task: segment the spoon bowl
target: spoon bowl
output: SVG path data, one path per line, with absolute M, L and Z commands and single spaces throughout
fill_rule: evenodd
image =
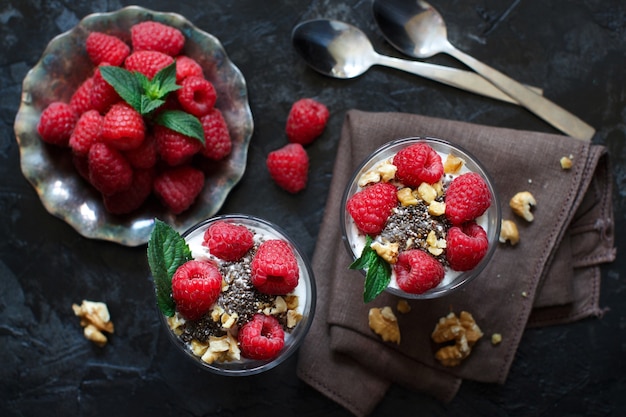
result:
M 292 43 L 295 50 L 310 67 L 322 74 L 339 79 L 348 79 L 357 77 L 363 74 L 373 65 L 381 65 L 404 71 L 472 92 L 505 101 L 516 102 L 483 78 L 472 72 L 421 62 L 403 60 L 378 54 L 365 34 L 354 26 L 340 21 L 327 19 L 315 19 L 302 22 L 295 26 L 292 32 Z
M 342 79 L 354 78 L 363 74 L 375 63 L 375 52 L 367 36 L 361 31 L 355 27 L 346 23 L 334 20 L 317 19 L 303 22 L 297 25 L 292 32 L 292 40 L 294 48 L 307 64 L 320 73 Z
M 421 1 L 407 1 L 385 0 L 373 2 L 373 11 L 374 17 L 385 39 L 394 47 L 405 54 L 417 58 L 427 58 L 443 52 L 453 46 L 448 42 L 446 25 L 441 15 L 428 3 Z
M 374 0 L 372 7 L 374 17 L 385 38 L 395 47 L 407 55 L 419 58 L 427 58 L 439 53 L 446 53 L 464 63 L 513 99 L 544 120 L 563 132 L 578 139 L 590 140 L 596 131 L 590 126 L 572 114 L 523 85 L 504 74 L 490 67 L 456 48 L 448 41 L 446 26 L 442 17 L 438 11 L 426 1 L 420 0 Z

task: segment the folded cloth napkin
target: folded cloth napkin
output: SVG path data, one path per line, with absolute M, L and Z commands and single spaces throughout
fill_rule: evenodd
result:
M 599 264 L 615 259 L 610 174 L 605 147 L 563 136 L 491 127 L 400 113 L 369 113 L 353 110 L 347 113 L 343 127 L 324 215 L 312 262 L 318 289 L 316 316 L 299 354 L 298 374 L 301 379 L 358 416 L 368 415 L 383 397 L 392 382 L 446 401 L 452 400 L 464 379 L 487 382 L 504 383 L 525 327 L 569 322 L 590 316 L 601 316 L 603 311 L 598 305 L 600 286 Z M 520 231 L 520 242 L 515 246 L 499 244 L 491 262 L 481 275 L 454 293 L 439 299 L 409 301 L 411 311 L 403 315 L 396 310 L 398 298 L 385 292 L 368 304 L 362 301 L 364 278 L 361 272 L 347 269 L 352 260 L 342 242 L 340 216 L 342 194 L 356 167 L 374 150 L 390 140 L 413 136 L 429 136 L 448 140 L 465 148 L 483 163 L 493 179 L 502 206 L 503 218 L 515 221 Z M 464 310 L 472 314 L 485 336 L 475 344 L 469 357 L 456 367 L 442 367 L 433 356 L 437 348 L 430 338 L 438 319 L 452 311 L 458 314 Z M 401 332 L 401 344 L 383 342 L 368 326 L 369 308 L 389 306 L 396 312 Z M 537 201 L 533 222 L 529 223 L 514 214 L 507 203 L 518 191 L 530 191 Z M 573 161 L 572 169 L 564 170 L 559 162 L 564 155 Z M 501 343 L 492 345 L 490 338 L 495 332 L 502 335 Z

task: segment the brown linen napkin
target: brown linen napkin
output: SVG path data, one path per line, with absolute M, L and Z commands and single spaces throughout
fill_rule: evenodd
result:
M 313 259 L 318 291 L 318 300 L 315 319 L 299 355 L 298 374 L 300 378 L 359 417 L 369 414 L 384 395 L 390 383 L 397 383 L 446 401 L 453 399 L 464 378 L 486 382 L 504 383 L 525 327 L 568 322 L 590 316 L 600 316 L 603 312 L 598 305 L 600 283 L 599 264 L 614 260 L 611 184 L 606 152 L 603 147 L 563 136 L 482 126 L 466 123 L 399 113 L 369 113 L 353 110 L 346 115 L 336 159 L 326 209 Z M 351 261 L 342 241 L 339 217 L 343 192 L 355 169 L 368 154 L 390 140 L 411 136 L 430 136 L 449 140 L 463 146 L 481 160 L 495 181 L 504 216 L 517 222 L 521 239 L 517 246 L 499 245 L 490 264 L 479 277 L 454 294 L 436 300 L 410 301 L 411 311 L 405 315 L 396 312 L 397 297 L 385 293 L 366 305 L 362 302 L 363 274 L 347 269 Z M 438 319 L 451 311 L 458 313 L 463 310 L 472 313 L 485 335 L 474 347 L 470 356 L 458 368 L 441 367 L 434 358 L 436 347 L 429 338 Z M 368 309 L 387 305 L 393 308 L 399 320 L 402 336 L 401 345 L 384 343 L 368 328 Z M 507 202 L 517 191 L 531 191 L 537 200 L 534 223 L 526 223 L 511 212 Z M 562 156 L 571 156 L 574 164 L 571 170 L 563 170 L 558 162 Z M 502 334 L 502 342 L 495 346 L 489 341 L 493 332 Z

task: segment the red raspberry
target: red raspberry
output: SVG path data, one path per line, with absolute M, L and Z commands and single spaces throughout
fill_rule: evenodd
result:
M 102 76 L 100 72 L 100 66 L 94 72 L 90 96 L 91 102 L 91 108 L 95 109 L 102 114 L 106 113 L 112 105 L 122 100 L 119 95 L 115 90 Z M 108 66 L 108 64 L 104 64 L 101 66 Z
M 424 143 L 416 143 L 401 150 L 394 156 L 393 163 L 397 168 L 396 178 L 408 187 L 417 187 L 424 182 L 432 184 L 438 181 L 443 176 L 444 172 L 443 164 L 439 155 L 432 147 Z
M 172 57 L 163 53 L 155 51 L 149 51 L 144 50 L 131 53 L 125 60 L 124 67 L 131 72 L 136 71 L 144 75 L 149 79 L 151 79 L 162 69 L 174 62 Z
M 212 263 L 193 260 L 190 260 L 179 267 L 174 274 L 172 278 L 172 295 L 178 311 L 183 317 L 189 320 L 196 320 L 200 318 L 209 311 L 217 299 L 221 291 L 222 281 L 222 277 L 216 265 Z
M 396 274 L 396 280 L 400 289 L 408 293 L 415 294 L 421 294 L 437 286 L 441 282 L 445 275 L 445 271 L 441 263 L 431 255 L 419 249 L 414 249 L 401 252 L 396 263 L 393 267 Z
M 289 244 L 283 240 L 274 239 L 263 242 L 259 247 L 251 263 L 251 281 L 258 291 L 265 294 L 275 294 L 273 295 L 287 294 L 293 291 L 298 284 L 299 276 L 299 269 L 297 260 Z
M 202 143 L 198 140 L 175 131 L 160 125 L 156 125 L 154 129 L 154 134 L 156 141 L 157 151 L 160 156 L 168 165 L 173 166 L 181 165 L 189 161 L 191 157 L 200 151 L 202 147 Z
M 77 121 L 78 116 L 67 103 L 60 102 L 51 102 L 43 111 L 40 117 L 37 129 L 39 134 L 44 142 L 60 146 L 67 146 L 72 132 Z
M 124 61 L 130 52 L 130 47 L 118 37 L 99 32 L 91 32 L 86 39 L 86 50 L 92 62 L 97 66 L 105 62 L 115 66 L 120 66 Z
M 203 70 L 198 62 L 192 58 L 185 55 L 180 55 L 175 58 L 176 64 L 176 80 L 179 85 L 186 77 L 193 76 L 204 77 Z
M 305 98 L 297 101 L 292 105 L 287 119 L 286 128 L 286 133 L 290 142 L 306 145 L 310 143 L 316 138 L 321 135 L 324 130 L 329 117 L 329 111 L 325 105 L 309 98 Z
M 241 355 L 246 358 L 260 360 L 270 360 L 277 357 L 284 345 L 284 331 L 278 320 L 272 316 L 267 316 L 263 314 L 255 314 L 252 320 L 243 325 L 239 331 L 238 335 L 238 339 L 241 350 Z
M 72 162 L 76 170 L 81 177 L 90 183 L 89 174 L 88 156 L 80 156 L 72 153 Z
M 118 193 L 126 190 L 131 186 L 133 179 L 133 171 L 130 165 L 119 151 L 104 143 L 99 142 L 92 145 L 88 153 L 89 169 L 89 178 L 92 185 L 104 195 L 108 195 Z
M 144 169 L 150 168 L 155 166 L 158 160 L 158 156 L 156 144 L 156 140 L 152 134 L 147 133 L 144 140 L 139 147 L 130 150 L 124 151 L 124 155 L 133 168 Z
M 243 257 L 253 245 L 253 234 L 249 229 L 242 225 L 238 225 L 223 221 L 219 221 L 210 225 L 205 232 L 203 238 L 203 245 L 209 248 L 211 254 L 225 261 L 236 261 Z
M 127 214 L 132 212 L 139 208 L 151 194 L 153 181 L 155 174 L 153 169 L 134 170 L 133 180 L 130 188 L 124 191 L 110 195 L 104 195 L 103 200 L 105 208 L 108 212 L 117 215 Z
M 153 185 L 153 189 L 155 193 L 172 213 L 178 214 L 189 208 L 203 189 L 205 178 L 203 172 L 187 165 L 171 168 L 162 172 L 154 181 Z
M 79 115 L 89 110 L 93 109 L 91 98 L 91 91 L 93 87 L 93 76 L 84 81 L 75 91 L 72 95 L 69 102 L 70 107 Z
M 69 141 L 69 145 L 74 153 L 81 156 L 86 156 L 88 153 L 92 145 L 100 140 L 101 136 L 101 129 L 103 121 L 103 117 L 95 110 L 88 110 L 80 116 L 70 137 Z
M 456 177 L 451 183 L 446 192 L 445 201 L 446 205 L 445 212 L 446 217 L 453 225 L 459 225 L 465 222 L 475 219 L 483 214 L 489 207 L 491 203 L 491 194 L 485 181 L 479 174 L 471 172 Z
M 485 230 L 479 225 L 472 221 L 460 226 L 453 226 L 448 232 L 446 240 L 447 247 L 446 250 L 446 257 L 452 270 L 465 271 L 473 269 L 484 257 L 488 249 L 489 244 Z
M 382 231 L 391 213 L 393 208 L 397 206 L 397 190 L 395 186 L 386 182 L 381 182 L 366 187 L 349 198 L 346 208 L 353 219 L 358 229 L 363 233 L 371 235 L 377 235 Z
M 154 21 L 145 21 L 131 26 L 131 40 L 134 51 L 144 50 L 161 52 L 170 56 L 174 56 L 178 55 L 184 46 L 185 38 L 181 31 L 173 27 Z
M 205 145 L 200 151 L 202 155 L 212 160 L 220 160 L 229 155 L 232 149 L 232 140 L 225 120 L 220 110 L 214 107 L 208 114 L 200 118 L 204 133 L 205 139 Z
M 302 145 L 298 143 L 290 143 L 277 150 L 270 152 L 266 160 L 266 164 L 270 175 L 277 185 L 291 193 L 296 193 L 304 189 L 306 186 L 308 178 L 309 160 L 308 155 Z
M 124 102 L 121 102 L 113 105 L 104 117 L 102 128 L 102 141 L 107 143 L 115 148 L 123 151 L 137 148 L 141 145 L 145 138 L 145 125 L 142 116 L 134 109 L 129 105 Z
M 182 81 L 181 88 L 176 91 L 177 97 L 182 108 L 188 112 L 198 117 L 202 117 L 212 110 L 217 98 L 216 92 L 212 83 L 202 77 L 194 76 L 189 76 Z

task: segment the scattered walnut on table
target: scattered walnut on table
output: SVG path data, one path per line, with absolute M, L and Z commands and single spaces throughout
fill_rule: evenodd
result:
M 524 192 L 519 192 L 512 197 L 509 203 L 510 207 L 513 209 L 514 213 L 523 218 L 530 223 L 534 220 L 534 216 L 530 209 L 535 206 L 537 203 L 534 197 L 531 193 L 527 191 L 522 191 Z
M 398 312 L 405 314 L 409 313 L 411 310 L 411 306 L 406 299 L 399 299 L 396 307 Z
M 401 338 L 399 326 L 397 319 L 391 308 L 388 306 L 381 308 L 371 308 L 368 315 L 369 327 L 377 334 L 381 337 L 383 341 L 392 342 L 399 344 Z
M 499 333 L 493 333 L 491 337 L 491 343 L 494 345 L 496 345 L 502 342 L 502 335 Z
M 563 156 L 560 160 L 560 163 L 561 167 L 563 170 L 567 170 L 571 169 L 573 165 L 573 161 L 572 160 L 573 156 L 571 155 L 567 156 Z
M 520 240 L 518 228 L 514 222 L 510 220 L 502 220 L 501 225 L 501 229 L 499 239 L 500 243 L 505 243 L 508 241 L 514 247 Z
M 440 318 L 431 335 L 432 340 L 436 343 L 443 343 L 454 342 L 454 344 L 449 344 L 440 348 L 435 354 L 435 358 L 444 366 L 450 367 L 460 365 L 463 360 L 469 356 L 472 347 L 483 335 L 481 330 L 470 313 L 462 311 L 458 317 L 452 312 L 444 317 Z
M 85 338 L 102 347 L 109 341 L 104 333 L 114 334 L 114 326 L 111 320 L 107 305 L 102 302 L 98 302 L 83 300 L 81 305 L 73 304 L 72 308 L 76 316 L 80 317 L 80 324 L 84 329 L 83 333 Z

